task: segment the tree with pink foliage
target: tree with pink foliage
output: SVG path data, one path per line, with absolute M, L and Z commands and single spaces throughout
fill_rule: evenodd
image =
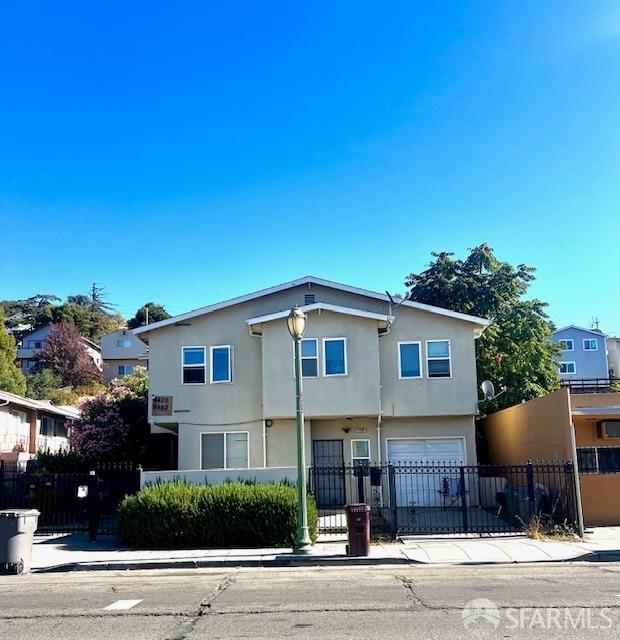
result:
M 101 380 L 101 374 L 86 350 L 86 346 L 75 325 L 63 321 L 51 326 L 51 332 L 45 341 L 42 350 L 38 353 L 39 362 L 61 378 L 64 385 L 76 386 L 92 381 L 97 381 Z
M 146 398 L 137 395 L 125 387 L 115 387 L 87 401 L 82 406 L 82 417 L 74 423 L 69 436 L 71 448 L 77 455 L 91 462 L 126 461 L 141 462 L 144 455 L 149 432 Z

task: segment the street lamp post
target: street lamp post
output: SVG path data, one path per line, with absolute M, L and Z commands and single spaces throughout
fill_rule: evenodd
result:
M 296 306 L 291 311 L 287 319 L 288 329 L 294 341 L 296 396 L 296 421 L 297 443 L 297 479 L 298 501 L 298 528 L 293 550 L 297 554 L 309 554 L 312 544 L 309 534 L 307 518 L 307 498 L 304 427 L 303 402 L 302 366 L 301 355 L 301 342 L 305 329 L 307 317 L 300 308 Z

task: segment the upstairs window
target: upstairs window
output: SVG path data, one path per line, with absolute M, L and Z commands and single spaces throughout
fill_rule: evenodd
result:
M 560 339 L 559 343 L 563 351 L 574 351 L 574 343 L 573 339 Z
M 340 376 L 347 375 L 346 338 L 324 338 L 323 341 L 324 376 Z
M 575 362 L 559 362 L 558 372 L 561 374 L 576 374 L 576 367 Z
M 307 338 L 301 340 L 301 357 L 302 377 L 314 378 L 318 377 L 318 340 L 315 338 Z
M 398 342 L 398 349 L 399 377 L 401 379 L 418 378 L 422 377 L 420 342 Z
M 31 349 L 41 349 L 42 347 L 43 342 L 40 340 L 28 340 L 28 348 Z
M 583 350 L 586 351 L 594 351 L 598 350 L 598 343 L 597 339 L 584 339 L 583 342 Z
M 210 379 L 211 383 L 227 383 L 232 382 L 232 370 L 231 345 L 222 345 L 220 346 L 212 346 L 210 350 L 211 352 L 211 375 Z
M 202 346 L 193 346 L 189 347 L 182 347 L 182 384 L 204 384 L 206 381 L 206 347 Z
M 117 342 L 117 347 L 120 348 L 130 348 L 132 343 L 131 337 L 123 337 L 122 339 L 118 339 Z
M 427 372 L 429 378 L 447 378 L 451 377 L 451 353 L 449 340 L 430 340 L 426 342 L 427 358 Z

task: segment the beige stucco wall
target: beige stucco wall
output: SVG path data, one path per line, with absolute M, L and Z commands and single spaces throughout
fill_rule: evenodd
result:
M 486 441 L 486 449 L 489 458 L 483 461 L 492 464 L 524 464 L 529 459 L 544 461 L 569 460 L 573 458 L 570 433 L 571 416 L 568 389 L 561 389 L 552 393 L 495 413 L 478 422 L 481 435 Z
M 113 379 L 119 377 L 118 372 L 118 365 L 131 365 L 135 367 L 140 366 L 146 367 L 146 361 L 135 358 L 128 358 L 130 359 L 104 360 L 103 363 L 103 380 L 104 384 L 108 384 Z
M 379 384 L 378 325 L 376 320 L 356 317 L 324 311 L 308 313 L 305 337 L 318 339 L 318 362 L 319 376 L 315 378 L 304 378 L 304 412 L 310 417 L 378 415 L 380 410 Z M 275 418 L 295 415 L 295 387 L 292 340 L 284 321 L 273 321 L 262 324 L 262 369 L 264 412 L 266 416 Z M 347 375 L 325 377 L 323 373 L 324 359 L 322 338 L 346 337 Z
M 382 408 L 385 416 L 429 416 L 473 414 L 477 412 L 477 387 L 475 357 L 475 339 L 473 325 L 457 320 L 399 306 L 395 312 L 395 319 L 388 334 L 379 339 L 382 393 Z M 441 340 L 450 339 L 452 372 L 452 378 L 427 378 L 425 340 Z M 399 341 L 421 341 L 423 379 L 399 379 L 398 374 L 397 346 Z

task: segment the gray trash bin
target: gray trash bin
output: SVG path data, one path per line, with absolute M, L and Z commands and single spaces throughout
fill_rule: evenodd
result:
M 34 509 L 12 509 L 0 511 L 0 568 L 9 573 L 16 574 L 30 571 L 32 554 L 33 536 L 37 528 L 40 512 Z

